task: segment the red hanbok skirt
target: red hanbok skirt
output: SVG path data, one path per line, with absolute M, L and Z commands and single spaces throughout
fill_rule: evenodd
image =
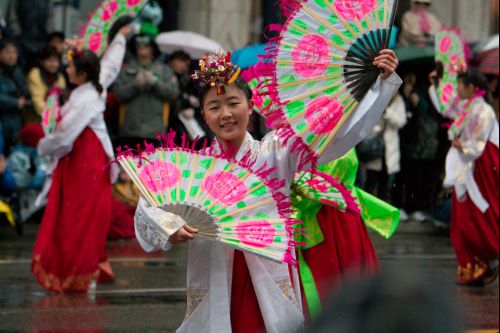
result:
M 455 194 L 453 196 L 451 227 L 451 240 L 456 253 L 458 266 L 457 283 L 462 284 L 468 284 L 481 283 L 489 271 L 490 261 L 499 259 L 499 149 L 489 141 L 483 154 L 476 162 L 474 173 L 474 177 L 483 196 L 491 207 L 483 214 L 468 196 L 464 202 L 459 202 Z
M 367 229 L 362 219 L 359 215 L 348 213 L 344 213 L 334 208 L 325 205 L 320 211 L 317 216 L 321 229 L 324 235 L 325 241 L 319 245 L 308 250 L 303 251 L 303 255 L 305 260 L 309 266 L 313 275 L 322 305 L 326 306 L 332 293 L 340 286 L 343 280 L 351 278 L 359 278 L 363 276 L 377 274 L 381 272 L 379 261 L 374 248 L 368 234 Z M 307 306 L 304 311 L 307 313 Z
M 134 239 L 135 237 L 134 214 L 135 216 L 136 207 L 130 207 L 120 201 L 116 199 L 112 199 L 112 213 L 111 224 L 108 236 L 108 239 L 112 240 L 129 239 Z
M 93 279 L 97 279 L 101 282 L 111 278 L 113 273 L 107 259 L 105 248 L 111 219 L 111 208 L 112 190 L 108 167 L 109 159 L 105 153 L 99 140 L 91 129 L 86 128 L 75 142 L 72 152 L 60 160 L 55 171 L 46 209 L 38 234 L 33 253 L 32 272 L 42 286 L 48 290 L 60 293 L 85 293 Z
M 235 251 L 233 270 L 231 301 L 231 313 L 232 333 L 264 333 L 266 329 L 250 274 L 243 252 L 239 251 Z

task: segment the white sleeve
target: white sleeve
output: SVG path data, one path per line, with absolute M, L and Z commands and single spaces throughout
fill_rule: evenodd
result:
M 125 55 L 127 42 L 125 36 L 119 33 L 108 47 L 104 55 L 102 57 L 101 62 L 100 83 L 106 91 L 113 83 L 117 78 L 121 70 L 121 69 Z
M 71 103 L 71 111 L 65 116 L 57 126 L 56 131 L 44 137 L 38 144 L 38 154 L 41 156 L 50 156 L 57 160 L 72 151 L 74 142 L 77 138 L 90 123 L 97 113 L 91 111 L 96 111 L 96 108 L 80 103 Z
M 339 158 L 345 155 L 351 149 L 361 142 L 371 131 L 377 123 L 388 106 L 394 96 L 403 82 L 398 75 L 394 74 L 384 81 L 380 76 L 360 103 L 357 108 L 342 127 L 338 133 L 330 143 L 324 153 L 319 159 L 318 163 L 323 164 Z
M 136 237 L 144 251 L 149 252 L 153 252 L 162 250 L 167 251 L 171 248 L 170 237 L 186 224 L 184 220 L 178 216 L 164 211 L 162 209 L 150 206 L 145 199 L 141 197 L 139 201 L 135 215 L 135 225 Z
M 498 125 L 494 112 L 489 105 L 485 103 L 477 107 L 468 115 L 467 123 L 462 133 L 459 138 L 462 148 L 463 154 L 470 160 L 475 160 L 481 157 L 485 149 L 487 144 L 490 140 L 492 133 Z

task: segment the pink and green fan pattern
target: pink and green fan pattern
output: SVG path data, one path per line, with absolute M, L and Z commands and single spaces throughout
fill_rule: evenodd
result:
M 437 34 L 436 39 L 436 62 L 442 64 L 443 68 L 443 76 L 437 89 L 437 93 L 440 105 L 440 109 L 439 112 L 444 114 L 450 109 L 458 95 L 457 89 L 458 85 L 458 79 L 459 71 L 467 69 L 467 64 L 464 46 L 464 44 L 459 35 L 453 31 L 444 31 Z
M 307 171 L 309 172 L 300 172 L 295 175 L 292 186 L 296 193 L 303 197 L 338 209 L 342 211 L 348 211 L 356 213 L 360 213 L 360 209 L 352 192 L 346 188 L 343 184 L 336 180 L 331 176 L 324 173 Z
M 267 65 L 260 63 L 257 65 L 244 70 L 241 75 L 242 77 L 247 83 L 253 94 L 252 100 L 257 111 L 262 117 L 267 118 L 267 113 L 269 111 L 272 101 L 267 92 L 266 86 L 270 80 L 272 80 L 271 76 L 266 76 L 266 73 L 258 69 Z
M 373 64 L 373 59 L 383 49 L 387 47 L 390 38 L 397 0 L 304 0 L 295 2 L 296 10 L 292 12 L 275 50 L 275 58 L 274 81 L 271 88 L 274 102 L 281 107 L 281 116 L 289 126 L 295 137 L 299 137 L 304 145 L 316 156 L 320 156 L 356 108 L 381 73 Z
M 46 135 L 54 132 L 57 125 L 60 120 L 60 108 L 61 108 L 59 100 L 61 92 L 59 89 L 52 89 L 48 94 L 46 102 L 46 106 L 44 112 L 42 116 L 42 126 Z
M 85 27 L 83 34 L 84 44 L 84 48 L 92 51 L 99 55 L 103 54 L 107 46 L 107 40 L 111 28 L 118 18 L 125 15 L 137 16 L 145 5 L 149 0 L 104 0 L 93 14 Z
M 131 177 L 149 203 L 181 217 L 191 226 L 200 230 L 199 237 L 210 240 L 279 262 L 293 263 L 294 244 L 293 239 L 294 223 L 285 212 L 287 198 L 282 202 L 283 197 L 278 194 L 277 183 L 271 184 L 265 179 L 247 168 L 223 158 L 177 148 L 173 149 L 160 148 L 148 153 L 143 153 L 140 158 L 124 154 L 117 159 Z

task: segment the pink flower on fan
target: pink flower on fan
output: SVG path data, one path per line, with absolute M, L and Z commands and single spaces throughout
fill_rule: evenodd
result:
M 307 182 L 310 187 L 315 190 L 322 193 L 328 192 L 328 186 L 323 182 L 322 182 L 316 178 L 313 178 Z
M 366 15 L 373 11 L 375 6 L 375 0 L 335 0 L 335 7 L 339 14 L 347 21 L 354 21 L 355 19 L 360 20 L 364 19 Z
M 118 4 L 117 4 L 116 0 L 111 0 L 107 5 L 103 11 L 101 17 L 104 22 L 106 22 L 112 18 L 118 8 Z
M 269 223 L 265 221 L 251 221 L 239 223 L 236 229 L 236 233 L 238 238 L 243 244 L 257 248 L 264 248 L 272 244 L 273 244 L 276 233 L 275 228 Z
M 321 96 L 312 101 L 307 108 L 306 114 L 305 115 L 306 121 L 313 133 L 318 134 L 327 134 L 333 131 L 343 115 L 343 106 L 335 99 L 325 96 Z
M 172 189 L 180 180 L 181 176 L 180 172 L 175 165 L 164 161 L 153 161 L 155 162 L 148 163 L 141 169 L 139 173 L 139 177 L 148 189 L 154 193 L 163 193 L 168 190 Z
M 131 7 L 136 5 L 140 3 L 142 1 L 140 0 L 127 0 L 127 5 Z
M 207 177 L 202 185 L 204 191 L 213 199 L 218 201 L 227 206 L 231 206 L 241 201 L 246 197 L 248 190 L 247 186 L 236 176 L 227 172 L 217 172 Z
M 292 59 L 294 63 L 294 71 L 305 78 L 312 78 L 320 76 L 326 71 L 330 63 L 330 51 L 328 42 L 322 36 L 316 35 L 309 35 L 302 38 L 292 53 Z
M 102 36 L 101 32 L 94 32 L 89 38 L 88 42 L 88 46 L 91 51 L 96 52 L 100 49 L 102 40 Z
M 442 92 L 442 99 L 444 103 L 448 103 L 449 100 L 453 97 L 454 89 L 453 85 L 450 83 L 449 83 L 445 85 Z
M 441 40 L 440 45 L 440 51 L 443 53 L 447 53 L 449 50 L 451 46 L 452 42 L 452 38 L 450 36 L 446 36 Z

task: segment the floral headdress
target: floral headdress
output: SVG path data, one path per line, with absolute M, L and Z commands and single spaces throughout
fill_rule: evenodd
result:
M 83 55 L 83 40 L 81 39 L 71 39 L 65 41 L 66 54 L 66 58 L 68 62 L 72 62 L 74 61 L 74 57 L 78 57 Z
M 200 60 L 200 70 L 196 71 L 192 78 L 198 81 L 201 87 L 217 87 L 217 94 L 221 95 L 225 93 L 225 86 L 234 83 L 238 78 L 241 72 L 241 68 L 231 62 L 231 52 L 217 51 L 215 52 L 209 53 Z

